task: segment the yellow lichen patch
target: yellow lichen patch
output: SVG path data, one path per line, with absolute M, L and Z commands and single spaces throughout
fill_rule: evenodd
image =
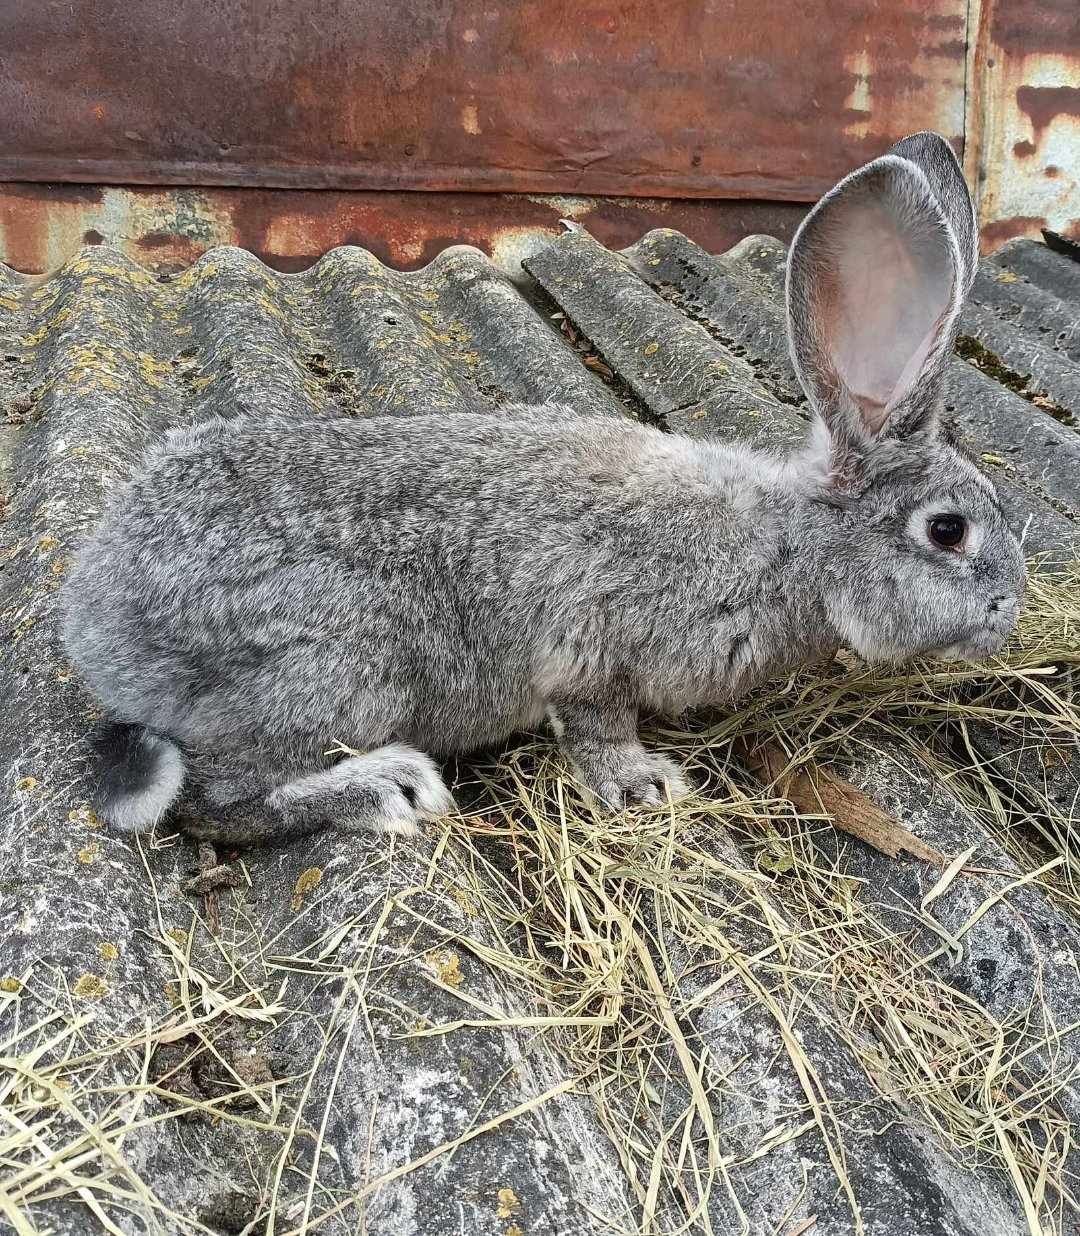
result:
M 71 348 L 69 365 L 58 375 L 57 388 L 67 391 L 74 391 L 90 389 L 115 393 L 122 389 L 121 374 L 122 361 L 135 356 L 129 350 L 112 348 L 99 339 Z
M 69 306 L 63 306 L 52 318 L 44 322 L 38 329 L 23 337 L 22 344 L 30 348 L 36 347 L 43 342 L 51 330 L 58 328 L 68 321 L 72 315 Z
M 186 948 L 189 940 L 189 934 L 184 928 L 170 928 L 164 933 L 181 948 Z
M 81 825 L 88 828 L 102 828 L 102 822 L 88 805 L 70 809 L 66 817 L 70 823 Z
M 174 278 L 171 285 L 174 290 L 188 290 L 196 284 L 215 275 L 218 271 L 218 266 L 211 262 L 203 264 L 193 265 Z
M 506 1229 L 505 1236 L 524 1236 L 523 1230 L 517 1223 L 513 1223 Z
M 90 973 L 84 973 L 77 980 L 72 990 L 76 998 L 88 1000 L 99 999 L 108 994 L 108 986 L 100 976 Z
M 24 618 L 12 628 L 12 633 L 13 639 L 17 642 L 28 633 L 37 620 L 32 616 L 28 616 Z
M 171 1007 L 175 1008 L 180 1006 L 182 1002 L 179 986 L 176 982 L 169 981 L 164 985 L 164 989 L 166 997 Z
M 59 540 L 53 536 L 46 535 L 39 538 L 36 547 L 39 552 L 46 553 L 51 553 L 61 546 Z
M 448 949 L 440 949 L 427 954 L 426 959 L 440 981 L 445 985 L 456 988 L 462 983 L 463 975 L 460 966 L 460 957 L 455 951 Z
M 102 853 L 100 844 L 96 840 L 89 843 L 78 851 L 76 855 L 77 860 L 80 864 L 87 865 L 91 865 L 100 859 Z
M 262 312 L 267 316 L 281 321 L 287 319 L 288 315 L 268 294 L 257 298 L 257 302 Z
M 55 284 L 51 282 L 44 284 L 33 291 L 30 296 L 31 300 L 37 302 L 50 301 L 50 306 L 59 298 L 59 292 Z
M 161 361 L 147 353 L 139 353 L 137 357 L 139 371 L 144 380 L 152 387 L 159 388 L 163 385 L 165 376 L 171 372 L 171 366 L 166 362 Z
M 107 941 L 101 941 L 98 946 L 98 951 L 100 956 L 104 961 L 109 962 L 116 961 L 119 957 L 119 949 L 113 942 Z
M 354 286 L 351 291 L 351 294 L 355 299 L 368 294 L 379 295 L 383 290 L 380 284 L 365 283 L 361 283 Z
M 21 980 L 10 975 L 0 978 L 0 992 L 7 994 L 16 994 L 22 990 L 23 985 Z
M 17 780 L 14 787 L 17 792 L 22 793 L 28 793 L 33 791 L 39 784 L 38 780 L 32 776 L 26 776 Z
M 455 886 L 449 893 L 453 899 L 458 905 L 462 912 L 471 917 L 475 917 L 478 911 L 475 903 L 466 890 Z
M 1015 273 L 1007 270 L 1002 270 L 996 277 L 996 281 L 1003 283 L 1010 284 L 1018 282 L 1019 278 Z
M 71 266 L 71 270 L 81 275 L 87 275 L 95 271 L 99 282 L 104 281 L 99 277 L 104 277 L 122 281 L 139 286 L 157 287 L 156 281 L 150 272 L 138 266 L 125 266 L 105 260 L 98 253 L 91 253 Z
M 499 1219 L 508 1219 L 520 1212 L 521 1204 L 514 1190 L 508 1186 L 498 1189 L 496 1214 Z
M 322 868 L 312 867 L 303 871 L 297 879 L 290 904 L 293 911 L 298 912 L 302 906 L 306 895 L 313 891 L 322 881 Z
M 653 356 L 659 349 L 659 345 L 656 341 L 646 344 L 643 350 L 643 354 L 646 356 Z

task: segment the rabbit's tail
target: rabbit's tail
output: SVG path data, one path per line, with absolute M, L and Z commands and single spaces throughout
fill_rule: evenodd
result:
M 91 737 L 96 785 L 92 798 L 93 808 L 100 817 L 125 832 L 139 832 L 149 829 L 160 820 L 177 798 L 185 776 L 185 766 L 180 748 L 169 739 L 139 724 L 119 722 L 104 722 Z

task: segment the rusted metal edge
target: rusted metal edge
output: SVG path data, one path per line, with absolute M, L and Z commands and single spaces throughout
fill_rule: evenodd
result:
M 64 183 L 100 184 L 204 186 L 298 190 L 391 191 L 488 193 L 587 194 L 605 196 L 735 200 L 762 199 L 810 204 L 830 188 L 835 178 L 829 173 L 788 175 L 757 169 L 701 177 L 682 173 L 609 172 L 593 167 L 547 171 L 541 169 L 513 170 L 497 167 L 426 164 L 415 169 L 391 163 L 304 164 L 255 167 L 223 162 L 123 159 L 84 159 L 75 157 L 64 162 Z M 0 156 L 0 180 L 37 183 L 57 179 L 56 158 Z
M 401 269 L 419 269 L 445 248 L 462 243 L 481 249 L 503 270 L 518 275 L 522 259 L 557 238 L 567 218 L 583 224 L 605 245 L 621 250 L 652 229 L 663 226 L 691 235 L 709 251 L 723 252 L 749 233 L 768 233 L 789 241 L 806 208 L 794 203 L 464 193 L 360 192 L 0 183 L 0 261 L 24 273 L 53 272 L 84 245 L 108 244 L 155 271 L 174 272 L 189 265 L 209 249 L 223 245 L 246 248 L 274 269 L 290 273 L 310 267 L 329 249 L 354 244 L 372 251 L 384 264 Z

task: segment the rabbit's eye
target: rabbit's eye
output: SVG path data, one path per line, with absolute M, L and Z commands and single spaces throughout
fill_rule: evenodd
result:
M 929 520 L 928 525 L 929 537 L 934 544 L 942 548 L 953 549 L 957 548 L 964 539 L 967 527 L 966 521 L 963 517 L 956 515 L 938 515 Z

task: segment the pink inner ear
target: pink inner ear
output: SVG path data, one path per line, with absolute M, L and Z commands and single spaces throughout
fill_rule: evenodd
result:
M 889 408 L 905 396 L 920 376 L 926 358 L 943 329 L 952 301 L 956 272 L 948 232 L 934 220 L 907 212 L 902 200 L 863 201 L 838 208 L 829 239 L 831 284 L 820 306 L 824 340 L 836 373 L 857 404 L 867 431 L 875 434 L 883 428 Z

